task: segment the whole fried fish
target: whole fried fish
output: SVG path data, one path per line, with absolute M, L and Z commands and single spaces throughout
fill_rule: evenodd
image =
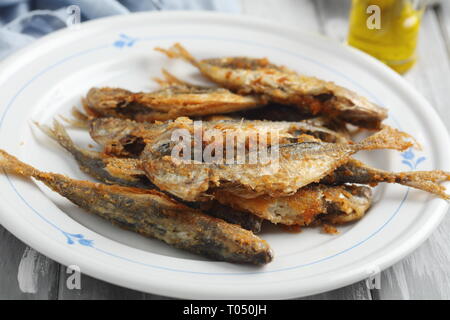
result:
M 312 184 L 299 189 L 295 194 L 284 197 L 272 197 L 267 195 L 263 195 L 252 199 L 245 199 L 234 194 L 224 191 L 217 192 L 213 195 L 221 203 L 241 211 L 246 211 L 277 224 L 304 226 L 329 222 L 333 224 L 338 224 L 357 220 L 364 216 L 365 213 L 371 205 L 372 195 L 370 188 L 366 186 L 347 185 L 337 186 L 329 186 L 318 184 Z
M 110 118 L 104 118 L 96 119 L 90 122 L 90 135 L 95 141 L 104 147 L 105 153 L 117 156 L 139 156 L 147 143 L 153 144 L 155 140 L 170 142 L 172 134 L 175 130 L 184 129 L 188 131 L 191 135 L 195 134 L 195 123 L 188 118 L 180 117 L 173 121 L 169 121 L 164 123 L 141 123 L 129 120 Z M 214 139 L 213 134 L 219 133 L 225 138 L 232 135 L 251 138 L 256 140 L 263 135 L 267 137 L 266 142 L 269 146 L 271 143 L 271 138 L 277 137 L 279 144 L 296 142 L 299 136 L 306 134 L 320 139 L 327 142 L 348 142 L 347 137 L 324 127 L 319 126 L 308 120 L 298 122 L 278 121 L 251 121 L 250 120 L 225 120 L 207 121 L 197 122 L 201 128 L 202 143 L 206 145 L 212 143 Z
M 141 168 L 141 160 L 132 158 L 117 158 L 107 157 L 100 153 L 84 149 L 76 146 L 64 128 L 59 122 L 55 120 L 52 128 L 35 123 L 39 128 L 51 138 L 57 142 L 65 149 L 72 154 L 78 164 L 80 169 L 91 176 L 107 184 L 116 184 L 124 186 L 147 189 L 154 189 L 156 188 L 145 175 L 145 173 Z M 262 219 L 246 212 L 242 212 L 220 204 L 217 201 L 213 200 L 206 204 L 199 206 L 194 203 L 183 203 L 186 205 L 195 208 L 201 208 L 201 210 L 211 216 L 222 219 L 227 222 L 239 225 L 246 229 L 256 233 L 261 231 Z
M 307 113 L 314 115 L 323 115 L 342 120 L 364 128 L 375 129 L 379 128 L 381 123 L 387 116 L 387 110 L 370 102 L 365 98 L 347 89 L 330 82 L 316 78 L 298 74 L 288 68 L 272 64 L 266 58 L 258 59 L 243 57 L 233 57 L 199 60 L 195 59 L 189 52 L 178 43 L 169 49 L 155 48 L 171 58 L 181 58 L 198 68 L 200 72 L 211 80 L 222 86 L 240 94 L 258 94 L 264 96 L 271 102 L 298 107 L 302 114 Z
M 134 231 L 148 237 L 159 239 L 170 245 L 217 260 L 242 263 L 249 263 L 258 265 L 265 264 L 271 261 L 273 256 L 269 245 L 251 232 L 217 218 L 211 217 L 174 201 L 165 195 L 157 191 L 111 185 L 75 180 L 59 174 L 42 172 L 20 161 L 4 151 L 0 149 L 0 168 L 23 177 L 32 177 L 42 182 L 54 191 L 65 197 L 75 204 L 88 211 L 127 229 Z
M 333 184 L 337 185 L 346 183 L 367 184 L 374 185 L 380 183 L 396 183 L 428 192 L 436 195 L 447 200 L 449 196 L 445 192 L 445 187 L 439 184 L 450 180 L 450 173 L 439 170 L 402 172 L 390 172 L 371 167 L 361 162 L 351 158 L 349 161 L 322 179 L 319 183 L 326 184 Z M 140 167 L 141 160 L 125 158 L 123 159 L 106 157 L 99 155 L 92 157 L 94 152 L 86 150 L 81 150 L 77 147 L 72 146 L 68 149 L 75 157 L 79 163 L 87 162 L 92 165 L 99 161 L 103 161 L 103 165 L 99 163 L 95 165 L 96 168 L 104 166 L 107 172 L 106 177 L 100 180 L 106 182 L 110 181 L 118 184 L 139 187 L 143 187 L 142 181 L 146 180 L 145 173 Z M 122 124 L 126 128 L 132 128 L 136 125 L 151 130 L 156 125 L 142 124 L 128 121 L 111 119 L 99 119 L 93 121 L 94 132 L 112 132 L 104 128 L 110 127 L 118 129 L 114 136 L 108 134 L 107 136 L 120 140 L 123 134 L 130 136 L 130 132 L 123 129 Z M 331 136 L 324 136 L 329 133 L 320 129 L 309 129 L 305 125 L 304 133 L 313 133 L 314 135 L 323 138 L 320 140 L 333 140 Z M 73 145 L 70 140 L 57 138 L 61 145 Z M 112 175 L 118 178 L 122 177 L 128 180 L 130 184 L 126 181 L 114 180 L 108 175 Z M 64 136 L 64 129 L 57 129 L 58 137 Z M 306 138 L 308 137 L 302 136 L 305 141 L 315 141 L 314 137 Z M 102 136 L 98 136 L 100 143 L 108 140 Z M 298 138 L 297 134 L 303 131 L 295 130 L 294 136 Z M 86 172 L 87 164 L 84 164 L 82 169 Z M 94 174 L 90 173 L 93 176 L 98 178 L 98 173 Z M 144 183 L 152 185 L 149 181 Z M 55 129 L 61 126 L 55 125 Z
M 262 159 L 259 151 L 254 154 L 247 153 L 244 163 L 228 163 L 224 160 L 220 162 L 208 163 L 198 163 L 191 161 L 184 161 L 178 157 L 172 157 L 170 150 L 166 150 L 166 155 L 161 156 L 161 144 L 147 145 L 141 155 L 142 165 L 148 178 L 159 188 L 187 201 L 200 201 L 208 198 L 208 191 L 218 188 L 226 189 L 240 196 L 251 197 L 267 194 L 273 197 L 292 195 L 299 189 L 311 183 L 318 182 L 339 167 L 349 161 L 351 155 L 361 150 L 387 149 L 404 150 L 410 147 L 415 143 L 407 140 L 410 136 L 395 129 L 385 126 L 382 130 L 362 141 L 354 144 L 330 143 L 314 141 L 284 145 L 280 145 L 278 155 L 263 162 L 250 163 L 249 159 Z
M 197 86 L 180 81 L 168 73 L 164 71 L 167 80 L 157 80 L 164 88 L 150 93 L 140 92 L 135 93 L 128 90 L 117 88 L 92 88 L 88 93 L 84 101 L 85 108 L 92 116 L 99 117 L 106 117 L 110 116 L 135 120 L 140 122 L 157 120 L 162 121 L 176 118 L 182 116 L 188 116 L 190 117 L 229 113 L 247 109 L 255 108 L 267 104 L 261 95 L 254 96 L 248 95 L 244 96 L 233 93 L 227 89 L 221 88 L 212 88 Z
M 106 157 L 100 153 L 83 149 L 75 145 L 67 134 L 64 128 L 59 122 L 55 121 L 53 129 L 48 128 L 44 126 L 38 126 L 73 155 L 82 170 L 103 182 L 135 187 L 146 188 L 156 188 L 145 175 L 145 173 L 141 168 L 141 160 L 132 158 L 120 158 Z M 349 183 L 356 184 L 366 184 L 374 186 L 379 183 L 397 183 L 434 194 L 444 199 L 449 199 L 449 195 L 445 193 L 446 188 L 440 184 L 446 181 L 450 181 L 450 173 L 440 170 L 422 171 L 400 172 L 390 172 L 371 167 L 353 158 L 319 181 L 321 184 L 338 185 Z M 228 222 L 241 224 L 242 218 L 235 220 L 230 220 L 224 219 Z M 255 223 L 255 227 L 251 230 L 255 231 L 260 227 Z M 307 141 L 317 141 L 312 138 Z M 237 216 L 237 214 L 232 214 L 229 216 Z M 211 210 L 212 216 L 216 216 Z

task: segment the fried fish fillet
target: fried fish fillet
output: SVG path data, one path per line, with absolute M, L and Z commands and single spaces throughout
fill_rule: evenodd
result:
M 232 57 L 197 60 L 184 48 L 177 42 L 169 49 L 156 48 L 156 50 L 164 53 L 170 58 L 180 58 L 195 66 L 206 77 L 222 86 L 240 94 L 262 95 L 271 102 L 297 107 L 301 113 L 308 113 L 314 115 L 323 115 L 342 120 L 364 128 L 375 129 L 379 128 L 381 123 L 387 116 L 387 110 L 374 104 L 354 92 L 330 82 L 313 77 L 301 75 L 285 67 L 272 64 L 265 58 L 260 59 L 243 57 Z
M 304 226 L 329 222 L 336 224 L 354 221 L 361 218 L 371 205 L 372 195 L 370 188 L 366 186 L 347 185 L 335 186 L 330 186 L 318 184 L 312 184 L 299 189 L 295 194 L 284 197 L 273 197 L 266 195 L 261 196 L 251 199 L 245 199 L 234 194 L 224 191 L 217 192 L 213 195 L 221 203 L 241 211 L 246 211 L 277 224 Z
M 240 196 L 253 197 L 265 194 L 275 197 L 291 195 L 304 186 L 319 181 L 350 160 L 351 155 L 359 151 L 364 150 L 385 149 L 404 150 L 415 144 L 410 141 L 410 136 L 393 128 L 385 126 L 382 130 L 356 144 L 329 143 L 318 141 L 314 141 L 284 145 L 279 145 L 279 153 L 274 157 L 269 157 L 266 162 L 258 161 L 252 164 L 248 159 L 262 159 L 258 150 L 253 156 L 249 151 L 243 163 L 228 163 L 224 160 L 220 162 L 210 163 L 198 163 L 191 161 L 184 161 L 172 156 L 170 150 L 165 150 L 166 155 L 161 156 L 161 144 L 147 145 L 141 155 L 142 165 L 148 178 L 159 188 L 187 201 L 199 201 L 207 199 L 210 190 L 219 188 L 229 190 Z
M 59 174 L 42 172 L 20 161 L 4 151 L 0 149 L 0 168 L 17 175 L 25 177 L 32 177 L 44 183 L 51 189 L 87 211 L 97 215 L 117 225 L 145 236 L 158 239 L 172 246 L 205 256 L 217 260 L 260 265 L 270 262 L 273 256 L 269 245 L 251 232 L 243 229 L 238 226 L 204 214 L 199 211 L 178 203 L 158 191 L 111 185 L 75 180 Z

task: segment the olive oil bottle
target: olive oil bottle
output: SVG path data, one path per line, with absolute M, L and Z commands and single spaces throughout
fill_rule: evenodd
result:
M 350 23 L 347 43 L 352 46 L 364 51 L 382 61 L 395 70 L 400 73 L 404 73 L 412 67 L 416 60 L 416 48 L 419 31 L 423 13 L 427 0 L 352 0 L 352 7 L 350 15 Z

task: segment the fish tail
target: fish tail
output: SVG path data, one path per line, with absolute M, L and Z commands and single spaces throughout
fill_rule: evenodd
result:
M 445 171 L 437 170 L 431 171 L 425 171 L 405 172 L 396 174 L 397 177 L 396 182 L 406 186 L 425 191 L 436 195 L 446 200 L 450 200 L 450 195 L 446 194 L 446 187 L 440 184 L 446 181 L 450 181 L 450 173 Z
M 158 78 L 154 78 L 154 79 L 160 86 L 165 87 L 173 85 L 174 85 L 194 86 L 192 85 L 180 79 L 179 79 L 165 69 L 164 68 L 161 70 L 164 78 L 162 79 Z
M 365 139 L 359 143 L 353 145 L 355 149 L 360 150 L 388 149 L 403 151 L 411 147 L 420 148 L 420 145 L 415 141 L 413 137 L 406 133 L 398 130 L 389 126 L 385 125 L 380 131 Z
M 48 126 L 39 124 L 40 123 L 35 122 L 35 125 L 49 137 L 57 142 L 64 148 L 68 151 L 73 154 L 75 152 L 79 151 L 68 134 L 66 130 L 62 124 L 55 119 L 53 123 L 53 129 Z
M 26 177 L 38 177 L 41 172 L 33 167 L 22 162 L 2 149 L 0 149 L 0 168 L 7 172 L 15 174 L 19 176 Z
M 195 66 L 199 67 L 199 63 L 183 46 L 179 43 L 175 43 L 173 46 L 168 49 L 164 49 L 156 46 L 155 50 L 163 53 L 168 57 L 172 59 L 173 59 L 177 58 L 182 59 L 190 63 Z

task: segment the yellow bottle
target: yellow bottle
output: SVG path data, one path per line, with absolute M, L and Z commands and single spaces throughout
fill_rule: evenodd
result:
M 427 1 L 413 0 L 352 0 L 352 7 L 350 15 L 350 24 L 348 38 L 348 44 L 359 49 L 364 51 L 382 61 L 395 70 L 400 73 L 404 73 L 412 67 L 416 60 L 416 46 L 423 12 Z

